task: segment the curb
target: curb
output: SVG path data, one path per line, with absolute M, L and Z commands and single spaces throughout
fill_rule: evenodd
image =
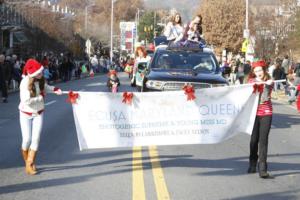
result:
M 60 80 L 60 81 L 49 84 L 52 85 L 63 83 L 67 83 L 67 82 L 79 80 L 88 78 L 91 76 L 88 74 L 84 76 L 83 76 L 80 78 L 73 77 L 72 79 L 66 82 Z M 8 94 L 13 94 L 11 93 L 19 92 L 19 88 L 17 89 L 12 89 L 8 90 Z M 96 75 L 96 72 L 94 76 L 96 77 L 97 76 L 105 75 L 105 73 L 97 73 Z

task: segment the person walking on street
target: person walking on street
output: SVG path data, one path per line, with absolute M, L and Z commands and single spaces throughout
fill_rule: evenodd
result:
M 280 80 L 285 78 L 284 70 L 281 66 L 279 62 L 276 62 L 275 69 L 274 69 L 272 74 L 273 80 Z M 279 94 L 279 90 L 283 89 L 284 87 L 282 83 L 278 82 L 276 83 L 275 84 L 274 90 L 276 92 L 274 93 L 276 98 L 278 98 Z
M 4 66 L 5 57 L 2 53 L 0 56 L 0 85 L 2 96 L 2 101 L 3 103 L 7 103 L 8 93 L 6 84 L 5 75 L 5 64 Z
M 20 102 L 19 106 L 20 116 L 20 123 L 22 135 L 22 155 L 25 162 L 25 170 L 27 174 L 32 175 L 36 174 L 37 172 L 35 165 L 35 160 L 39 145 L 40 137 L 42 129 L 43 121 L 44 104 L 44 100 L 46 92 L 54 93 L 58 95 L 62 95 L 62 91 L 60 89 L 53 86 L 49 86 L 46 82 L 43 76 L 43 66 L 39 62 L 34 59 L 29 59 L 26 63 L 23 71 L 24 77 L 21 82 L 20 87 Z
M 259 85 L 263 84 L 263 91 L 260 95 L 259 99 L 259 103 L 255 120 L 250 142 L 250 149 L 249 164 L 248 173 L 256 173 L 257 162 L 258 164 L 258 169 L 260 178 L 266 178 L 271 177 L 267 171 L 267 159 L 268 143 L 268 139 L 272 121 L 272 109 L 271 94 L 273 87 L 274 83 L 270 76 L 267 72 L 267 66 L 265 61 L 255 61 L 257 62 L 252 63 L 252 67 L 251 72 L 249 79 L 249 83 L 254 83 Z
M 241 62 L 237 62 L 237 67 L 234 69 L 236 69 L 235 73 L 236 71 L 236 77 L 238 81 L 239 79 L 239 84 L 243 84 L 244 82 L 244 75 L 245 77 L 244 71 L 244 67 L 242 63 Z

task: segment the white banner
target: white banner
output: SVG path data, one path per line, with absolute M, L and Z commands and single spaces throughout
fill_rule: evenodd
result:
M 122 93 L 84 92 L 79 93 L 80 99 L 73 106 L 73 110 L 79 144 L 81 149 L 116 147 L 126 147 L 156 145 L 195 144 L 208 144 L 221 142 L 237 134 L 242 133 L 251 134 L 256 114 L 258 99 L 258 95 L 252 94 L 253 88 L 251 85 L 240 85 L 242 86 L 212 88 L 196 90 L 195 94 L 197 98 L 193 101 L 188 101 L 184 91 L 162 92 L 134 93 L 132 105 L 122 103 Z

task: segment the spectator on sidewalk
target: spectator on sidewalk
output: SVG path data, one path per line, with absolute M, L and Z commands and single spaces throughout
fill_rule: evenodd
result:
M 251 62 L 248 60 L 247 60 L 243 67 L 244 67 L 244 83 L 248 83 L 249 77 L 249 75 L 251 71 Z
M 0 87 L 2 95 L 2 101 L 3 103 L 7 103 L 8 94 L 7 89 L 5 77 L 5 67 L 4 65 L 5 57 L 2 53 L 0 56 Z
M 279 80 L 284 79 L 285 76 L 284 71 L 279 62 L 276 62 L 275 68 L 272 75 L 274 81 L 275 80 Z M 278 90 L 283 89 L 284 89 L 284 87 L 282 83 L 275 83 L 275 85 L 274 89 L 276 98 L 278 98 Z
M 290 63 L 289 56 L 287 55 L 285 55 L 283 60 L 281 66 L 284 72 L 284 74 L 282 78 L 285 79 L 288 73 L 289 67 L 290 69 Z
M 294 77 L 295 75 L 294 80 L 294 85 L 296 86 L 300 84 L 300 63 L 297 63 L 294 70 Z
M 92 67 L 92 69 L 94 73 L 98 72 L 98 67 L 99 63 L 97 57 L 97 55 L 95 55 L 91 58 L 90 62 Z
M 296 101 L 297 82 L 295 82 L 295 78 L 296 78 L 294 73 L 292 69 L 289 69 L 289 72 L 287 76 L 287 84 L 286 84 L 288 100 L 288 103 L 291 104 Z
M 5 58 L 4 65 L 4 69 L 5 79 L 7 83 L 7 87 L 8 89 L 11 88 L 11 84 L 13 76 L 14 63 L 12 61 L 11 56 L 6 56 Z
M 244 82 L 244 75 L 245 77 L 244 71 L 244 67 L 242 63 L 241 62 L 237 62 L 237 65 L 235 69 L 236 71 L 235 70 L 236 75 L 236 79 L 239 80 L 239 84 L 243 84 Z

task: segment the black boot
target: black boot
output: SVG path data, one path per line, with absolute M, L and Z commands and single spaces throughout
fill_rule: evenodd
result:
M 259 172 L 260 179 L 261 178 L 269 178 L 270 176 L 268 172 L 267 174 L 267 163 L 263 162 L 260 162 L 258 166 Z
M 249 163 L 248 173 L 256 173 L 256 171 L 257 161 L 255 160 L 250 160 Z

